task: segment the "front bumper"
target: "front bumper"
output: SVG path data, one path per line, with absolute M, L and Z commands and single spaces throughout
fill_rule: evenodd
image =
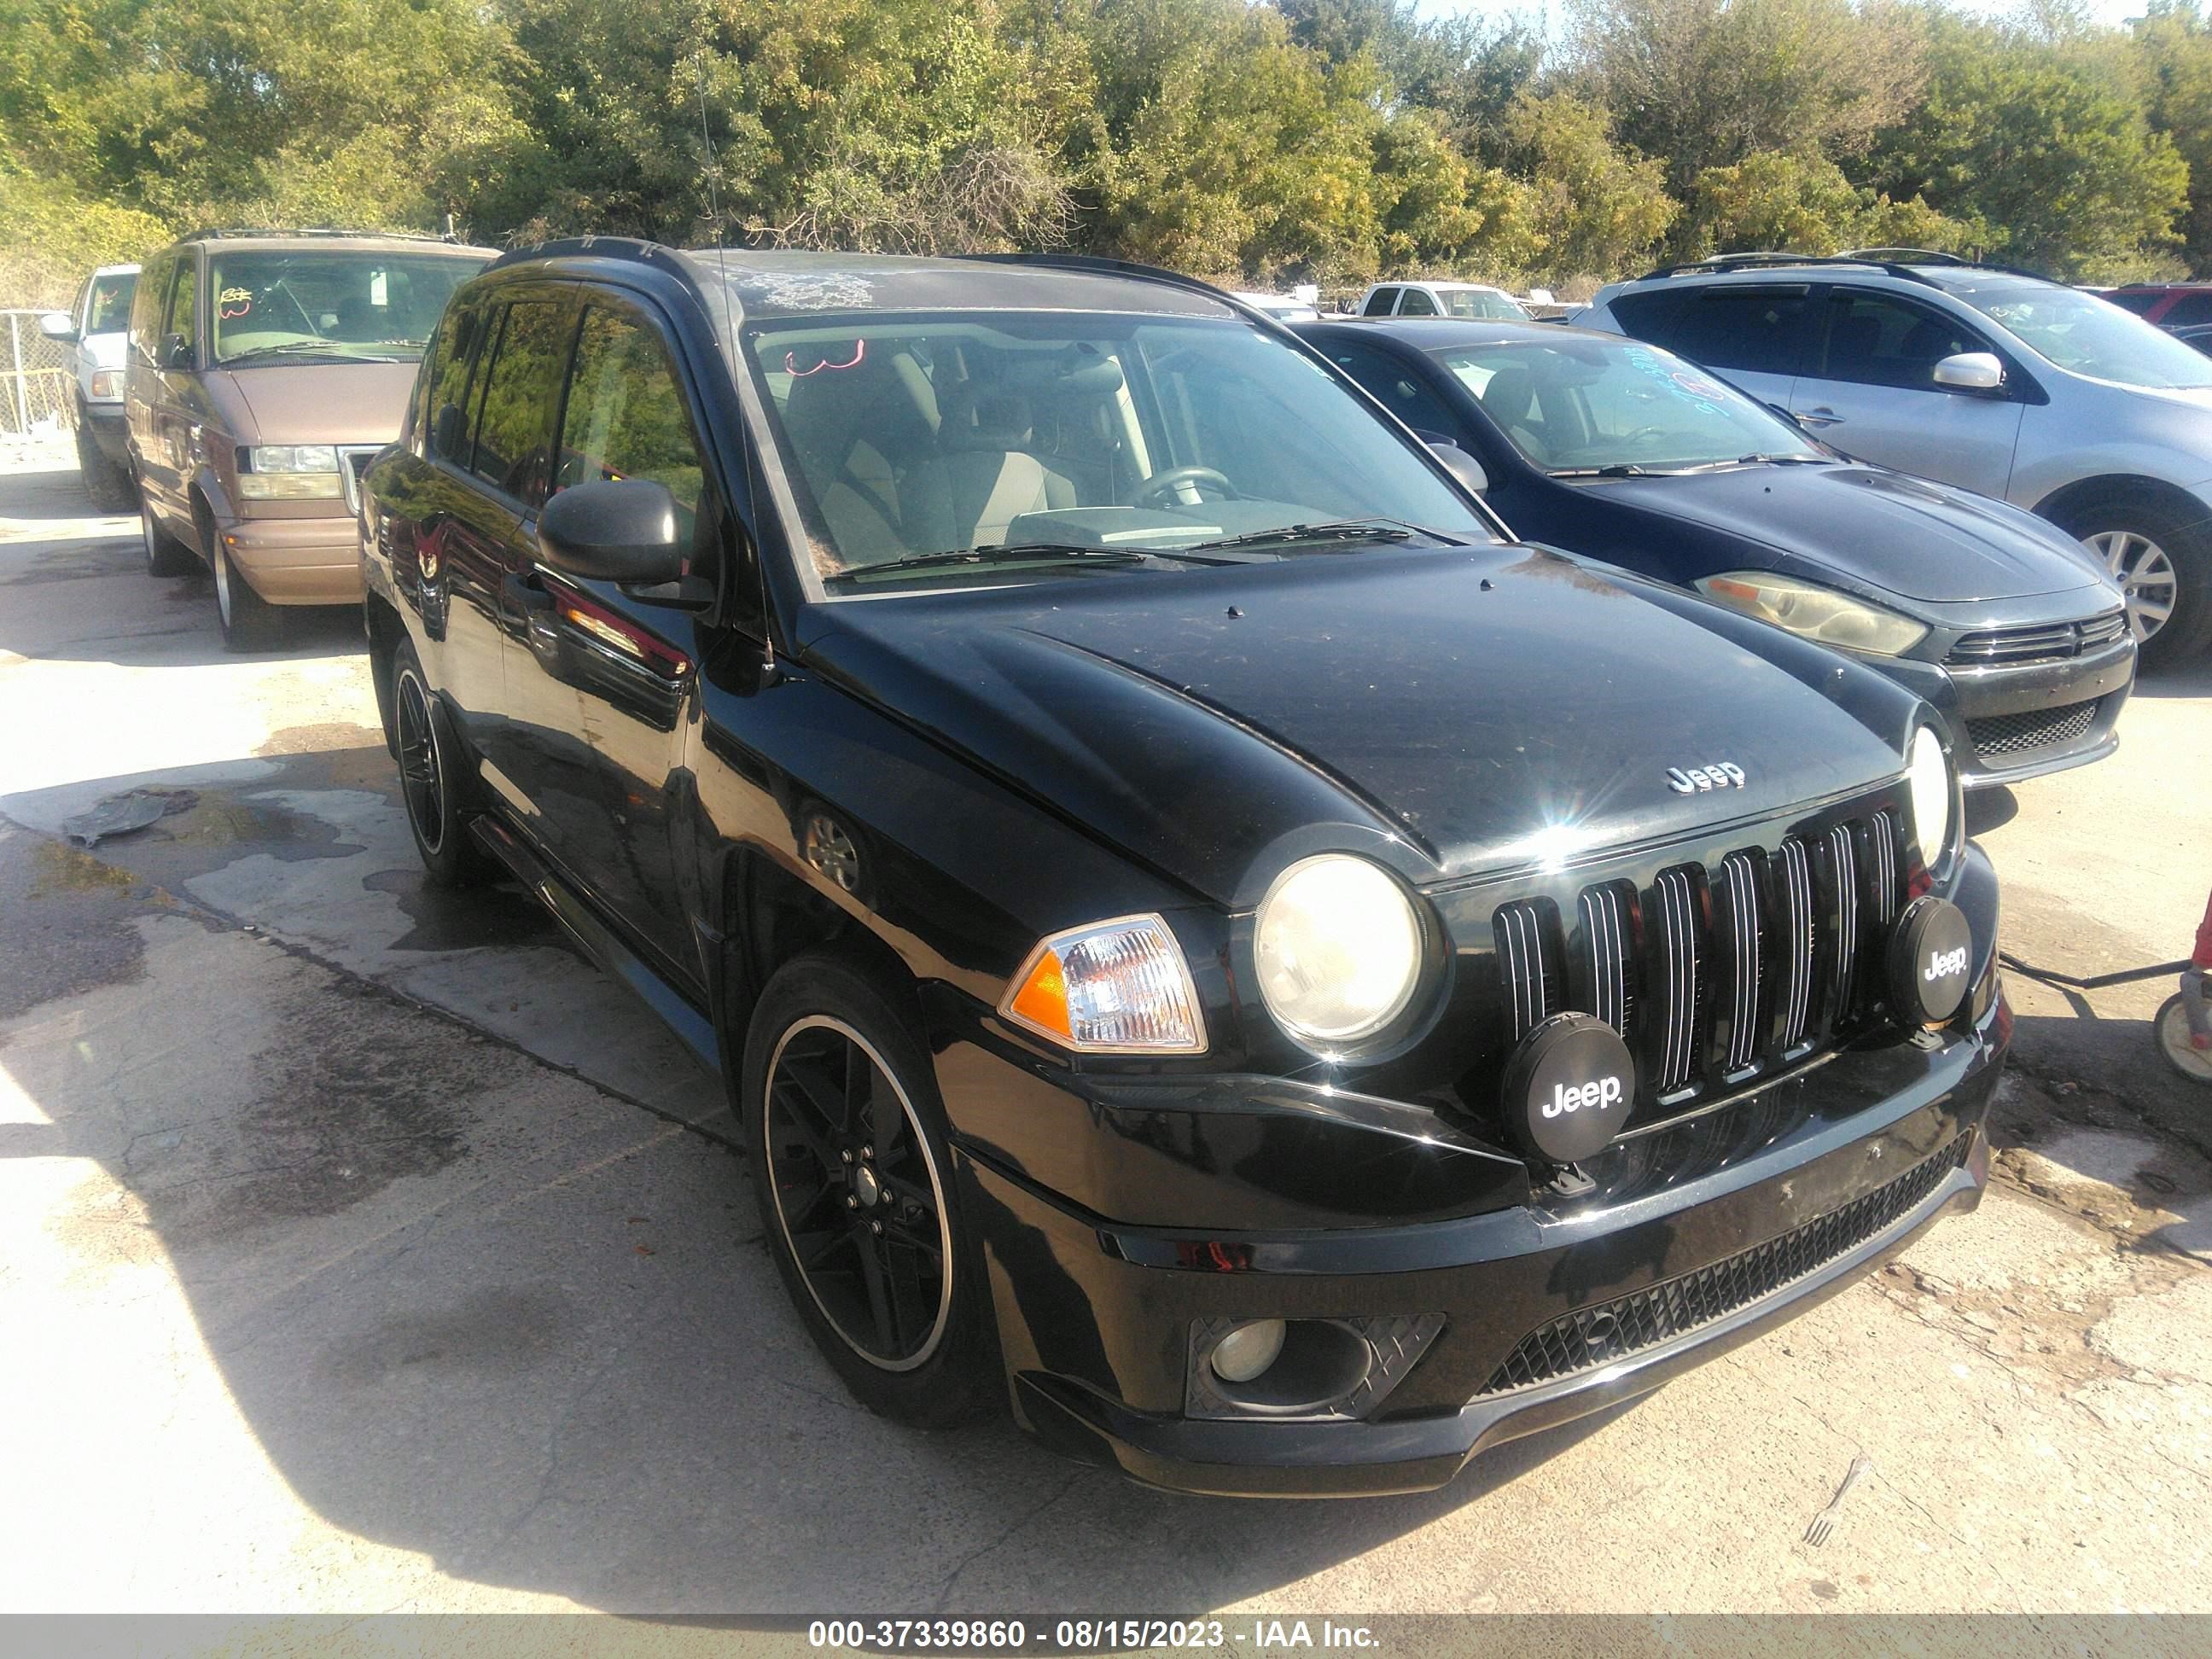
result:
M 234 567 L 264 600 L 276 605 L 358 605 L 363 599 L 357 523 L 350 515 L 222 519 L 216 525 Z
M 1993 916 L 1977 921 L 1979 1022 L 1925 1043 L 1905 1040 L 1834 1054 L 1717 1109 L 1623 1139 L 1588 1165 L 1601 1191 L 1580 1202 L 1529 1193 L 1525 1166 L 1503 1172 L 1446 1132 L 1425 1144 L 1354 1096 L 1290 1101 L 1279 1079 L 1218 1079 L 1212 1095 L 1183 1084 L 1049 1084 L 1016 1057 L 957 1041 L 939 1054 L 939 1081 L 954 1121 L 961 1200 L 984 1250 L 1012 1404 L 1020 1424 L 1054 1449 L 1164 1488 L 1227 1495 L 1318 1496 L 1402 1492 L 1440 1486 L 1481 1449 L 1631 1400 L 1844 1288 L 1948 1212 L 1978 1205 L 1989 1168 L 1983 1123 L 2010 1035 L 2010 1014 L 1996 990 Z M 1362 1322 L 1362 1328 L 1419 1332 L 1418 1357 L 1359 1405 L 1277 1419 L 1222 1413 L 1193 1387 L 1199 1329 L 1256 1318 Z M 1170 1214 L 1210 1225 L 1164 1225 Z
M 2112 754 L 2118 745 L 2117 725 L 2133 684 L 2136 651 L 2131 640 L 2125 638 L 2077 657 L 1967 668 L 1897 659 L 1880 665 L 1934 705 L 1948 726 L 1962 784 L 1968 790 L 1998 787 L 2089 763 Z

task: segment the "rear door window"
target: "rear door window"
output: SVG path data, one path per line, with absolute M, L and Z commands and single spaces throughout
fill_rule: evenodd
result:
M 425 388 L 416 413 L 428 456 L 456 465 L 465 465 L 469 456 L 468 388 L 477 337 L 482 331 L 483 307 L 473 305 L 458 305 L 447 309 L 421 371 Z
M 1806 371 L 1819 379 L 1897 388 L 1936 391 L 1932 371 L 1938 362 L 1954 354 L 1989 349 L 1985 342 L 1948 315 L 1885 293 L 1838 288 L 1828 297 L 1825 338 L 1815 363 Z
M 520 299 L 507 308 L 482 393 L 471 471 L 489 484 L 532 507 L 542 501 L 556 407 L 574 334 L 574 312 L 565 298 Z
M 1455 435 L 1458 424 L 1437 397 L 1421 383 L 1416 373 L 1384 353 L 1364 347 L 1330 344 L 1325 348 L 1333 361 L 1412 428 L 1448 437 Z
M 1711 367 L 1783 376 L 1796 374 L 1809 322 L 1808 286 L 1719 286 L 1628 295 L 1613 301 L 1612 309 L 1627 332 Z

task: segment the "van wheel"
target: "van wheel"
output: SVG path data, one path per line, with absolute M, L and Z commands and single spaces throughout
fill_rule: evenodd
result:
M 786 965 L 763 990 L 745 1039 L 742 1102 L 750 1163 L 768 1248 L 805 1325 L 850 1392 L 872 1411 L 912 1426 L 944 1429 L 981 1415 L 995 1398 L 997 1360 L 988 1285 L 958 1203 L 945 1117 L 922 1048 L 869 977 L 832 957 L 809 955 Z
M 283 642 L 285 620 L 278 608 L 270 605 L 234 567 L 220 537 L 206 526 L 203 530 L 209 548 L 222 634 L 226 649 L 238 653 L 274 649 Z
M 142 537 L 149 574 L 159 578 L 183 575 L 194 568 L 195 562 L 191 550 L 162 527 L 150 500 L 142 490 L 139 497 Z
M 2164 666 L 2197 653 L 2212 633 L 2212 540 L 2203 528 L 2155 504 L 2115 501 L 2092 503 L 2068 513 L 2059 522 L 2099 558 L 2124 591 L 2129 623 L 2145 666 Z
M 94 507 L 103 514 L 118 514 L 129 512 L 135 502 L 135 492 L 127 471 L 107 457 L 81 418 L 75 438 L 82 478 Z

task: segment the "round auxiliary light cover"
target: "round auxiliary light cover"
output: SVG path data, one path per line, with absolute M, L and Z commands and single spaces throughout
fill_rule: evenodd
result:
M 1936 1026 L 1954 1016 L 1968 994 L 1972 975 L 1972 939 L 1970 927 L 1961 910 L 1946 899 L 1926 895 L 1907 906 L 1896 922 L 1887 953 L 1892 1001 L 1899 1022 L 1907 1025 Z
M 1611 1143 L 1633 1107 L 1636 1088 L 1634 1059 L 1619 1033 L 1607 1023 L 1589 1013 L 1570 1012 L 1552 1017 L 1527 1032 L 1508 1058 L 1502 1101 L 1507 1122 L 1527 1149 L 1554 1164 L 1564 1164 L 1592 1156 Z

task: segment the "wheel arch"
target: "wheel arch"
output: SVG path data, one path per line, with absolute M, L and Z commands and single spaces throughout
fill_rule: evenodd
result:
M 2201 527 L 2212 521 L 2212 513 L 2195 495 L 2166 480 L 2142 474 L 2111 473 L 2075 480 L 2051 491 L 2033 507 L 2036 514 L 2059 525 L 2073 514 L 2099 505 L 2114 502 L 2141 503 L 2179 516 L 2185 525 Z
M 396 659 L 399 645 L 407 635 L 403 620 L 387 599 L 373 591 L 364 599 L 364 623 L 368 641 L 368 656 L 373 689 L 387 750 L 397 758 L 397 729 L 393 689 Z

